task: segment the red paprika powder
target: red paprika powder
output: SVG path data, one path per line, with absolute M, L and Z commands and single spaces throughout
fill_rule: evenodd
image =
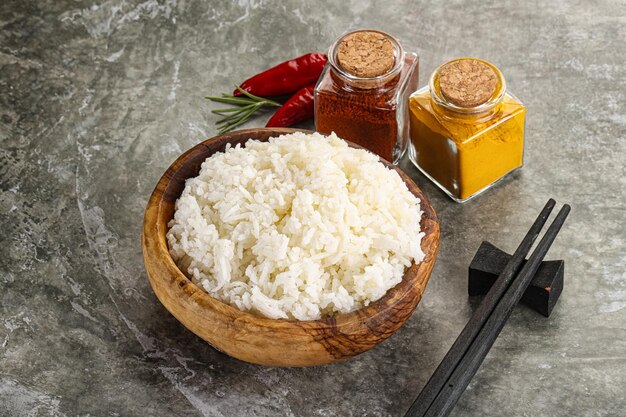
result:
M 331 46 L 326 67 L 315 89 L 315 118 L 316 130 L 327 134 L 334 132 L 340 137 L 360 145 L 393 163 L 398 163 L 407 148 L 409 134 L 408 97 L 417 88 L 418 78 L 418 57 L 412 53 L 405 53 L 397 40 L 384 32 L 369 30 L 360 30 L 343 35 Z

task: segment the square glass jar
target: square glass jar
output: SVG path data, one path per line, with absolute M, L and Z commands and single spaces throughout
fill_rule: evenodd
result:
M 339 137 L 357 144 L 373 152 L 390 162 L 397 164 L 408 148 L 409 129 L 408 100 L 411 93 L 418 87 L 418 58 L 416 54 L 404 52 L 399 42 L 390 35 L 380 31 L 364 30 L 347 33 L 340 38 L 329 48 L 328 63 L 321 76 L 315 89 L 315 122 L 316 130 L 325 134 L 336 133 Z M 360 77 L 348 72 L 339 65 L 337 57 L 338 47 L 343 39 L 357 32 L 374 32 L 384 35 L 394 47 L 394 65 L 388 72 L 379 76 L 368 78 Z
M 430 85 L 422 88 L 411 95 L 409 102 L 411 144 L 409 148 L 409 156 L 414 165 L 455 201 L 464 202 L 486 190 L 508 174 L 523 166 L 525 114 L 525 106 L 512 94 L 507 92 L 504 79 L 500 71 L 487 61 L 478 60 L 492 67 L 497 77 L 497 81 L 495 91 L 491 98 L 481 105 L 468 108 L 462 108 L 451 103 L 442 95 L 439 86 L 439 71 L 443 65 L 434 72 L 430 80 Z

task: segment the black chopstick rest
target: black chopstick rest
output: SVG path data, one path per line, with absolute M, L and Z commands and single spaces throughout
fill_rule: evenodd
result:
M 563 289 L 564 281 L 564 260 L 554 260 L 552 261 L 543 261 L 521 300 L 522 303 L 543 315 L 549 317 Z M 473 296 L 485 295 L 489 290 L 505 267 L 512 256 L 484 240 L 476 253 L 469 267 L 468 284 L 468 295 Z

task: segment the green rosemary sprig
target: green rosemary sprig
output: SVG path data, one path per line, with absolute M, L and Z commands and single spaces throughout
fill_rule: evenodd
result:
M 215 123 L 220 127 L 219 133 L 222 134 L 233 129 L 247 121 L 255 112 L 264 107 L 279 107 L 282 105 L 275 101 L 253 95 L 237 86 L 235 87 L 245 96 L 240 96 L 236 97 L 230 94 L 222 94 L 222 97 L 210 96 L 204 98 L 216 102 L 234 105 L 235 107 L 215 109 L 210 112 L 224 116 Z

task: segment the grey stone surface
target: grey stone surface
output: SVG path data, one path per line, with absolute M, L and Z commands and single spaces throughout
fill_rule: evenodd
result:
M 549 320 L 520 305 L 453 413 L 458 416 L 626 416 L 626 260 L 625 256 L 626 122 L 626 4 L 622 1 L 493 2 L 355 1 L 346 2 L 146 0 L 68 1 L 3 0 L 0 4 L 0 390 L 0 416 L 402 416 L 466 322 L 477 302 L 466 297 L 467 266 L 482 240 L 488 240 L 511 252 L 548 197 L 572 204 L 572 215 L 548 257 L 566 259 L 565 292 Z M 243 363 L 219 353 L 184 328 L 158 303 L 149 286 L 142 263 L 140 235 L 144 206 L 159 176 L 182 151 L 216 133 L 215 120 L 202 96 L 229 90 L 233 84 L 279 61 L 308 51 L 323 50 L 345 29 L 372 26 L 400 36 L 406 49 L 419 52 L 421 85 L 440 62 L 457 56 L 478 56 L 496 63 L 504 72 L 511 90 L 527 104 L 526 165 L 520 172 L 465 206 L 452 203 L 404 160 L 402 165 L 430 197 L 442 223 L 441 252 L 423 300 L 405 326 L 381 346 L 344 363 L 307 369 L 266 368 Z M 262 126 L 266 118 L 260 117 L 246 126 Z

